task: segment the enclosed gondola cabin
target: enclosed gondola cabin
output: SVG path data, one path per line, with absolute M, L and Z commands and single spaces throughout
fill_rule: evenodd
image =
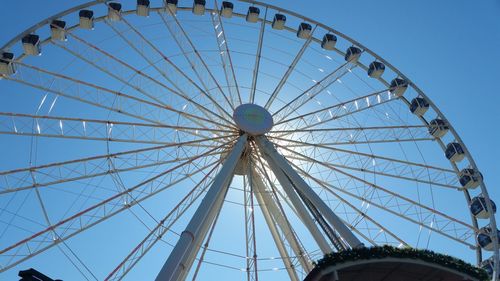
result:
M 107 18 L 112 21 L 117 21 L 121 20 L 121 12 L 122 6 L 120 3 L 114 2 L 110 2 L 108 5 L 108 13 Z
M 430 121 L 429 126 L 429 133 L 433 136 L 437 138 L 441 138 L 442 137 L 449 131 L 449 127 L 445 121 L 441 119 L 437 118 Z
M 89 10 L 83 10 L 79 11 L 79 24 L 80 28 L 85 29 L 92 30 L 94 27 L 94 15 L 93 11 Z
M 299 25 L 297 32 L 297 37 L 302 39 L 306 39 L 310 37 L 312 32 L 312 27 L 310 24 L 303 22 Z
M 150 13 L 150 1 L 148 0 L 137 0 L 136 14 L 139 16 L 148 17 Z
M 176 15 L 177 10 L 178 0 L 165 0 L 165 9 L 168 14 L 169 12 Z
M 204 15 L 205 11 L 206 0 L 194 0 L 192 10 L 193 14 L 198 15 Z
M 396 78 L 392 80 L 390 84 L 390 93 L 394 94 L 395 96 L 399 97 L 403 96 L 408 87 L 408 82 L 405 80 L 401 78 Z
M 278 30 L 283 30 L 285 26 L 286 20 L 286 16 L 282 14 L 276 13 L 273 19 L 272 26 L 272 28 Z
M 356 47 L 352 46 L 346 50 L 345 58 L 345 61 L 352 63 L 356 63 L 359 59 L 361 55 L 362 50 Z
M 454 142 L 448 144 L 445 151 L 445 155 L 447 159 L 453 162 L 459 162 L 463 160 L 465 156 L 465 153 L 461 145 L 461 144 Z
M 385 70 L 385 66 L 383 63 L 376 61 L 374 61 L 371 63 L 370 64 L 367 72 L 369 77 L 374 78 L 380 78 L 384 72 Z
M 221 15 L 222 16 L 226 18 L 231 18 L 233 14 L 233 12 L 234 6 L 232 2 L 224 1 L 223 0 L 220 13 Z
M 486 200 L 485 198 L 481 196 L 477 196 L 472 199 L 470 203 L 469 208 L 473 216 L 479 219 L 488 219 L 492 214 L 496 213 L 496 205 L 493 200 L 490 199 L 490 201 L 493 209 L 491 212 L 487 206 Z
M 14 57 L 14 54 L 12 53 L 7 52 L 3 52 L 0 58 L 0 74 L 7 75 L 9 76 L 15 74 L 16 70 L 15 71 L 15 66 L 13 61 Z
M 325 49 L 326 50 L 334 50 L 337 42 L 337 38 L 334 34 L 328 33 L 324 35 L 321 44 L 321 48 Z
M 410 106 L 410 111 L 414 114 L 418 116 L 422 116 L 426 113 L 429 108 L 429 104 L 425 99 L 421 97 L 417 97 L 412 100 Z
M 493 257 L 489 257 L 491 258 L 482 261 L 480 265 L 480 268 L 484 270 L 488 275 L 491 279 L 493 277 L 494 271 L 494 259 Z M 500 278 L 500 265 L 497 269 L 497 272 Z
M 479 232 L 476 237 L 477 241 L 481 248 L 487 251 L 493 251 L 494 249 L 494 244 L 493 239 L 495 239 L 494 236 L 500 244 L 500 232 L 497 228 L 496 236 L 492 231 L 491 227 L 490 226 L 486 226 L 486 227 L 481 228 Z
M 53 20 L 50 25 L 51 36 L 52 40 L 66 41 L 67 40 L 65 26 L 66 26 L 66 22 L 65 21 L 57 20 Z
M 483 179 L 483 178 L 482 174 L 478 171 L 474 169 L 469 168 L 465 168 L 460 172 L 459 177 L 459 181 L 462 186 L 463 187 L 467 189 L 472 189 L 476 188 L 482 183 Z
M 25 54 L 29 55 L 33 55 L 36 56 L 41 55 L 41 50 L 40 39 L 38 35 L 32 34 L 28 34 L 21 39 L 22 43 Z
M 248 9 L 246 17 L 246 21 L 251 23 L 255 23 L 257 22 L 259 18 L 260 10 L 258 7 L 250 6 Z

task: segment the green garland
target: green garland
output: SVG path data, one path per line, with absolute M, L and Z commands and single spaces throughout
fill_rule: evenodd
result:
M 322 259 L 315 263 L 315 267 L 311 274 L 316 274 L 326 267 L 351 261 L 390 258 L 397 258 L 416 259 L 446 267 L 468 275 L 482 281 L 486 281 L 490 280 L 486 272 L 482 269 L 476 267 L 457 258 L 446 255 L 436 253 L 429 250 L 422 250 L 411 248 L 398 248 L 390 246 L 382 246 L 380 247 L 366 247 L 327 254 Z

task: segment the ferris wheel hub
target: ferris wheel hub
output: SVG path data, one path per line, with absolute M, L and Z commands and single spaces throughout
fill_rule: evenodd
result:
M 254 136 L 261 135 L 265 134 L 270 131 L 274 124 L 272 116 L 266 109 L 258 105 L 254 104 L 242 104 L 236 108 L 233 114 L 233 119 L 240 130 L 241 130 L 250 135 Z

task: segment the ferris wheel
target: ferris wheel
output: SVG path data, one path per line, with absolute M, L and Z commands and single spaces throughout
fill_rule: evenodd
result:
M 499 239 L 495 218 L 496 204 L 490 199 L 481 173 L 457 132 L 427 95 L 399 70 L 365 46 L 334 29 L 298 13 L 257 1 L 156 0 L 96 1 L 86 3 L 50 17 L 19 34 L 0 50 L 0 130 L 3 155 L 0 168 L 0 276 L 12 280 L 22 268 L 37 267 L 60 273 L 72 280 L 277 280 L 302 280 L 314 267 L 313 263 L 327 253 L 366 246 L 387 245 L 429 249 L 458 257 L 486 269 L 494 281 L 498 279 Z

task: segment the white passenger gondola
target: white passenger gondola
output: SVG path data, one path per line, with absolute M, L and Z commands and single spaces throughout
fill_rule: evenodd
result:
M 449 143 L 446 148 L 445 155 L 447 159 L 453 162 L 459 162 L 463 160 L 465 156 L 465 153 L 462 147 L 459 143 L 453 142 L 454 143 Z
M 334 34 L 328 33 L 324 35 L 321 43 L 321 47 L 326 50 L 334 50 L 337 42 L 337 38 Z
M 286 16 L 282 14 L 276 13 L 278 14 L 275 14 L 272 24 L 272 28 L 277 30 L 281 30 L 284 29 L 286 21 Z
M 459 175 L 459 181 L 462 186 L 463 187 L 467 189 L 472 189 L 476 188 L 482 183 L 483 179 L 483 178 L 482 174 L 478 171 L 474 169 L 468 168 L 462 169 Z
M 385 70 L 385 66 L 383 63 L 376 61 L 374 61 L 371 63 L 370 64 L 367 72 L 369 77 L 374 78 L 380 78 L 384 72 Z
M 297 37 L 299 38 L 306 39 L 310 37 L 312 32 L 312 27 L 310 24 L 303 22 L 302 23 L 301 22 L 297 31 Z
M 491 279 L 493 277 L 494 271 L 494 259 L 495 258 L 491 257 L 487 259 L 482 261 L 480 265 L 480 268 L 484 270 L 488 275 Z M 500 278 L 500 264 L 497 269 L 497 272 L 499 275 Z
M 255 23 L 257 22 L 259 18 L 260 10 L 258 7 L 250 6 L 248 9 L 246 17 L 246 21 L 248 22 Z
M 232 2 L 224 1 L 223 0 L 220 13 L 221 15 L 222 16 L 226 18 L 231 18 L 233 13 L 234 6 Z
M 405 80 L 401 78 L 396 78 L 392 80 L 390 84 L 390 92 L 396 96 L 399 97 L 403 96 L 408 87 L 408 82 Z
M 206 0 L 194 0 L 192 10 L 193 14 L 198 15 L 204 15 L 205 11 Z
M 93 11 L 89 10 L 82 10 L 80 11 L 79 12 L 79 26 L 81 27 L 79 28 L 92 30 L 94 27 L 94 15 Z
M 356 63 L 359 59 L 361 55 L 362 52 L 361 49 L 357 48 L 358 47 L 351 46 L 346 50 L 345 59 L 348 62 L 352 63 Z
M 422 116 L 426 113 L 429 108 L 429 103 L 425 99 L 421 97 L 417 97 L 412 100 L 410 106 L 410 111 L 414 114 L 418 116 Z
M 32 34 L 28 34 L 21 39 L 24 51 L 27 55 L 32 55 L 36 56 L 41 55 L 41 50 L 40 39 L 38 35 Z
M 13 53 L 5 52 L 3 52 L 0 59 L 0 74 L 9 75 L 9 76 L 15 74 L 15 71 L 16 73 L 14 62 L 13 64 L 14 55 Z
M 476 237 L 477 241 L 481 248 L 487 251 L 493 251 L 494 249 L 494 244 L 493 239 L 497 239 L 497 240 L 500 244 L 500 232 L 497 228 L 496 234 L 494 233 L 493 232 L 490 226 L 487 226 L 480 229 L 479 232 Z
M 176 14 L 177 10 L 178 0 L 164 0 L 165 8 L 166 12 L 169 13 Z
M 469 208 L 473 216 L 480 219 L 488 219 L 492 214 L 496 213 L 496 205 L 493 200 L 490 199 L 490 201 L 493 209 L 491 212 L 487 206 L 486 200 L 485 198 L 481 196 L 477 196 L 472 199 L 470 203 Z
M 442 137 L 449 131 L 449 127 L 445 121 L 441 119 L 437 118 L 430 121 L 429 126 L 429 133 L 433 136 L 437 138 L 441 138 Z
M 51 38 L 54 40 L 66 41 L 67 40 L 65 26 L 66 26 L 66 22 L 65 21 L 57 20 L 53 20 L 50 25 L 51 34 Z
M 110 2 L 108 5 L 108 12 L 107 19 L 111 20 L 112 21 L 117 21 L 121 20 L 121 12 L 122 6 L 120 3 L 114 2 Z
M 148 0 L 137 0 L 137 4 L 136 13 L 138 16 L 148 17 L 150 13 L 150 1 Z

